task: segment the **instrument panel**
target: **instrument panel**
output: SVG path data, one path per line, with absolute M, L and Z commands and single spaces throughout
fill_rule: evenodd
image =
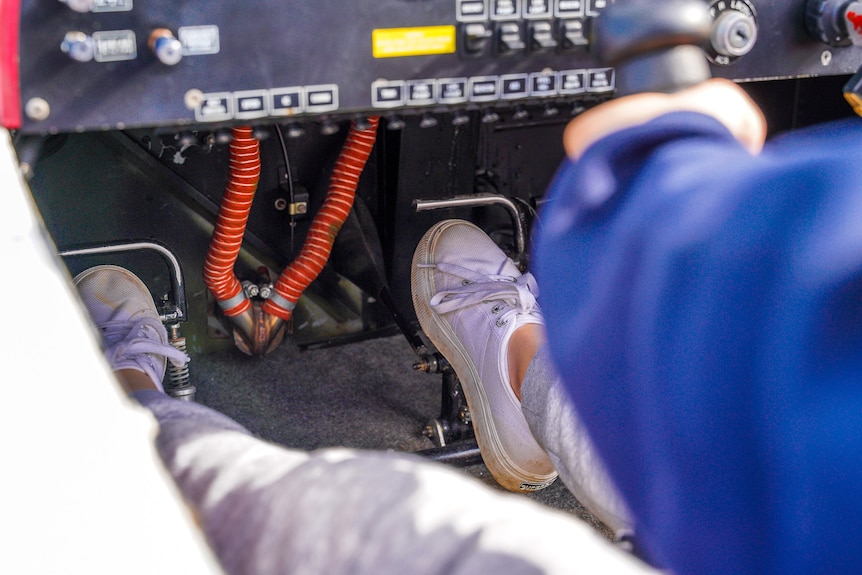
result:
M 615 70 L 602 62 L 593 51 L 589 32 L 609 0 L 287 0 L 257 0 L 253 3 L 162 0 L 22 0 L 20 4 L 19 53 L 19 127 L 23 133 L 41 134 L 167 126 L 247 124 L 380 115 L 397 121 L 400 116 L 469 110 L 516 109 L 520 106 L 610 97 L 616 85 Z M 718 0 L 709 5 L 715 29 L 708 50 L 713 75 L 743 81 L 852 74 L 862 62 L 858 47 L 849 41 L 818 37 L 816 27 L 841 9 L 836 2 Z

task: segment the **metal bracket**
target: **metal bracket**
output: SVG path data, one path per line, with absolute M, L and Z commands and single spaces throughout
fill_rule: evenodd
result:
M 459 380 L 455 372 L 443 356 L 438 353 L 420 355 L 420 359 L 414 365 L 415 370 L 430 373 L 440 373 L 442 377 L 441 400 L 441 409 L 439 417 L 430 421 L 421 432 L 435 444 L 435 448 L 420 451 L 416 454 L 436 461 L 463 467 L 480 463 L 482 459 L 475 438 L 469 409 Z

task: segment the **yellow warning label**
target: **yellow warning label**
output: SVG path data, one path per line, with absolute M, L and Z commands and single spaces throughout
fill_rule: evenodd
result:
M 373 53 L 374 58 L 385 58 L 455 53 L 456 47 L 456 30 L 453 25 L 408 28 L 376 29 L 372 33 Z

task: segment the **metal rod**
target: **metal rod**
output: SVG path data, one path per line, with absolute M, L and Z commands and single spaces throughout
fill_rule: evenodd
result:
M 526 243 L 526 236 L 519 208 L 514 201 L 506 197 L 489 193 L 476 194 L 459 196 L 438 200 L 426 200 L 418 199 L 414 201 L 414 207 L 417 212 L 440 209 L 463 207 L 472 207 L 492 205 L 501 205 L 509 212 L 512 219 L 514 229 L 515 249 L 520 258 L 524 255 Z
M 475 440 L 456 443 L 440 447 L 417 451 L 414 453 L 433 461 L 453 465 L 457 467 L 467 467 L 472 465 L 479 464 L 483 462 L 478 446 Z
M 141 250 L 153 250 L 164 256 L 172 269 L 171 278 L 172 289 L 176 303 L 177 310 L 179 314 L 178 321 L 186 321 L 188 316 L 184 279 L 181 267 L 178 259 L 170 249 L 158 242 L 151 240 L 135 241 L 123 243 L 112 243 L 96 246 L 64 250 L 59 253 L 60 257 L 83 256 Z

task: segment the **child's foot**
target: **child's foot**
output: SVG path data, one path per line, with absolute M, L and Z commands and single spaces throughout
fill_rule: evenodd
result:
M 422 329 L 454 368 L 461 382 L 471 414 L 475 434 L 485 463 L 499 484 L 513 491 L 529 491 L 541 489 L 552 483 L 558 475 L 547 455 L 534 439 L 521 410 L 521 404 L 510 382 L 509 345 L 513 334 L 520 328 L 542 326 L 543 321 L 535 299 L 538 290 L 532 275 L 520 273 L 516 266 L 482 230 L 467 221 L 451 220 L 437 223 L 423 237 L 414 253 L 411 283 L 414 305 Z
M 159 391 L 163 391 L 162 383 L 168 359 L 179 367 L 188 361 L 188 356 L 168 343 L 167 333 L 159 318 L 153 299 L 146 285 L 132 272 L 118 266 L 97 266 L 80 273 L 74 280 L 81 297 L 101 335 L 105 354 L 112 369 L 120 375 L 127 390 L 146 388 L 147 378 Z

